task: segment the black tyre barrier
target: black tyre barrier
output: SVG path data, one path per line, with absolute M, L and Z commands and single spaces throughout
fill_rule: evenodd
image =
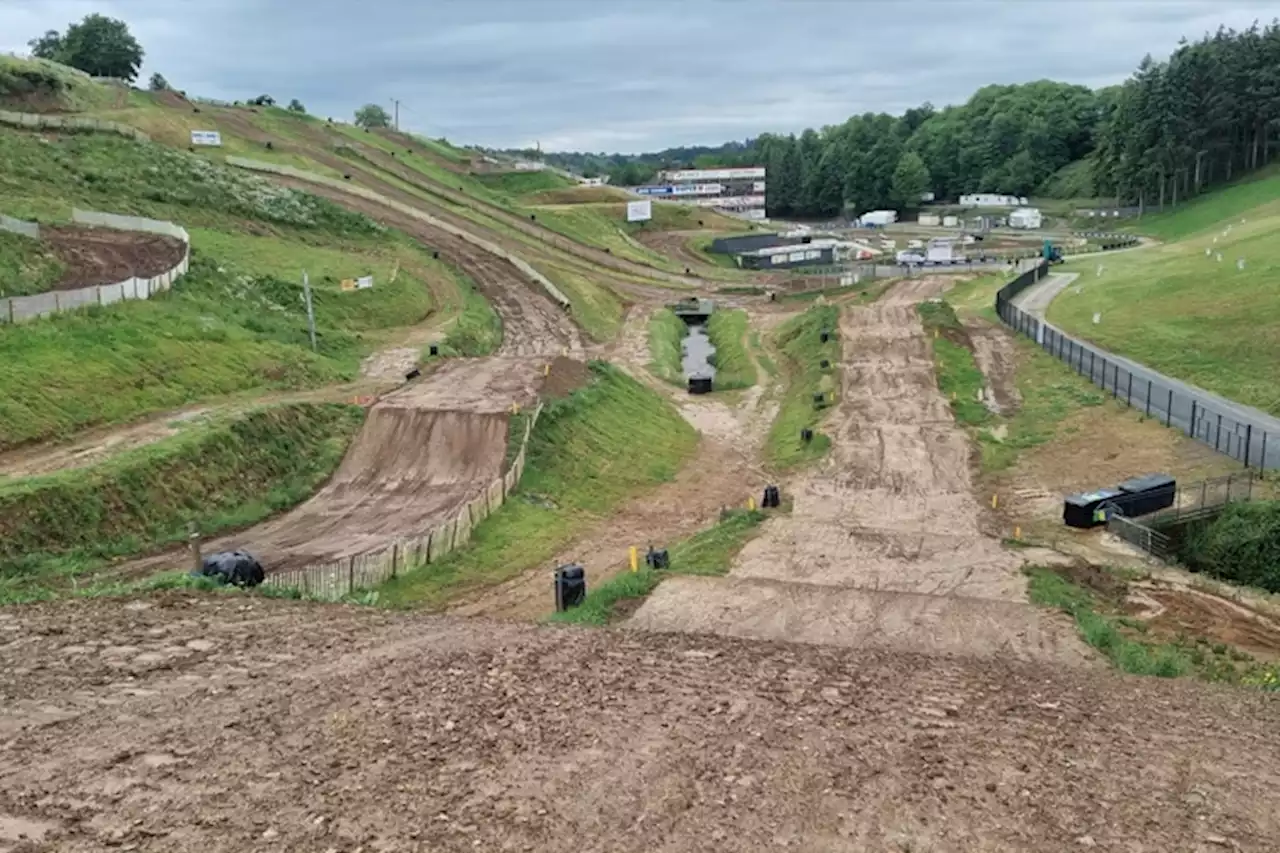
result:
M 439 348 L 437 344 L 431 344 L 429 347 L 429 355 L 434 357 L 439 355 Z
M 344 180 L 351 180 L 351 175 L 349 174 L 344 174 L 343 177 Z
M 584 568 L 580 565 L 572 564 L 559 567 L 555 572 L 554 585 L 556 612 L 563 612 L 581 605 L 586 595 L 587 587 Z
M 532 221 L 536 221 L 536 214 L 530 214 L 530 220 Z
M 801 439 L 804 443 L 810 443 L 814 437 L 814 433 L 812 429 L 803 427 L 800 433 Z
M 821 343 L 826 343 L 830 341 L 830 332 L 825 330 L 820 333 L 820 339 Z
M 763 497 L 761 504 L 761 508 L 778 508 L 780 505 L 780 489 L 775 485 L 769 485 L 765 487 Z
M 828 403 L 826 395 L 824 392 L 818 392 L 813 395 L 813 399 L 814 407 L 818 409 L 824 408 Z
M 420 369 L 415 368 L 405 374 L 405 381 L 411 381 L 420 377 L 421 373 Z
M 259 562 L 246 551 L 237 550 L 228 552 L 219 552 L 203 558 L 201 569 L 193 575 L 211 578 L 222 584 L 228 584 L 244 588 L 259 586 L 265 578 L 265 573 Z
M 646 566 L 655 570 L 664 570 L 669 568 L 670 564 L 670 559 L 668 549 L 654 549 L 651 545 L 646 553 L 645 560 Z
M 691 394 L 704 394 L 713 392 L 713 379 L 710 377 L 689 377 L 688 382 L 688 392 Z
M 820 369 L 826 370 L 830 368 L 830 361 L 826 359 L 822 359 L 820 362 Z

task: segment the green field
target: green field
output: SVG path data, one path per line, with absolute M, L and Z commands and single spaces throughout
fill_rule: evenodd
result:
M 830 446 L 830 438 L 818 431 L 826 409 L 815 404 L 815 394 L 824 394 L 825 406 L 834 405 L 839 385 L 838 367 L 841 356 L 839 330 L 839 308 L 831 305 L 815 305 L 802 314 L 784 323 L 775 334 L 776 348 L 781 357 L 781 371 L 786 381 L 785 391 L 778 414 L 770 429 L 765 446 L 766 459 L 773 466 L 784 469 L 811 461 L 825 454 Z M 802 440 L 801 431 L 806 428 L 813 429 L 814 437 L 809 443 Z M 821 340 L 822 331 L 830 331 L 830 339 L 825 344 Z M 820 364 L 825 359 L 831 365 L 824 369 Z
M 47 245 L 27 237 L 0 231 L 0 298 L 41 293 L 50 289 L 59 279 L 65 270 L 65 265 Z
M 757 382 L 757 369 L 747 348 L 748 317 L 746 311 L 739 309 L 714 311 L 707 322 L 707 334 L 716 351 L 711 358 L 716 371 L 714 385 L 715 390 L 729 390 L 750 387 Z
M 683 368 L 682 349 L 682 342 L 687 333 L 686 324 L 672 310 L 664 308 L 655 312 L 650 319 L 648 333 L 650 360 L 648 368 L 652 374 L 676 386 L 684 387 L 686 379 Z
M 1228 398 L 1280 415 L 1280 387 L 1272 380 L 1280 368 L 1280 299 L 1275 298 L 1275 285 L 1280 269 L 1280 175 L 1224 189 L 1163 217 L 1144 220 L 1142 227 L 1177 242 L 1071 264 L 1062 269 L 1081 273 L 1079 280 L 1056 298 L 1047 313 L 1050 321 L 1107 349 Z M 1095 274 L 1100 262 L 1105 269 L 1101 278 Z M 1236 260 L 1245 259 L 1245 269 L 1237 269 Z M 1093 324 L 1093 315 L 1101 314 L 1101 323 Z
M 175 151 L 104 135 L 78 135 L 45 140 L 35 135 L 0 129 L 0 210 L 50 221 L 65 219 L 73 206 L 149 216 L 179 222 L 192 233 L 192 269 L 171 291 L 148 301 L 132 301 L 0 328 L 0 448 L 69 434 L 88 427 L 121 422 L 202 399 L 253 389 L 308 388 L 355 377 L 360 360 L 387 330 L 421 321 L 442 309 L 458 310 L 462 301 L 459 275 L 408 238 L 325 200 Z M 316 312 L 318 352 L 311 352 L 302 297 L 302 270 L 310 274 Z M 376 277 L 373 289 L 343 293 L 340 280 L 366 274 Z M 3 248 L 0 257 L 17 257 Z
M 917 307 L 924 329 L 932 338 L 935 367 L 939 389 L 949 401 L 953 415 L 958 423 L 967 426 L 981 426 L 991 421 L 991 414 L 978 396 L 987 383 L 968 345 L 967 338 L 952 306 L 946 301 L 920 303 Z
M 102 565 L 109 558 L 132 555 L 186 540 L 188 522 L 196 522 L 203 535 L 251 524 L 302 501 L 333 472 L 364 417 L 362 408 L 330 404 L 291 404 L 260 409 L 192 426 L 165 440 L 124 452 L 96 466 L 46 476 L 0 482 L 0 601 L 49 595 L 51 587 Z
M 517 494 L 474 530 L 470 546 L 441 561 L 414 569 L 381 587 L 379 601 L 398 607 L 438 607 L 465 590 L 496 584 L 546 562 L 578 533 L 603 519 L 629 499 L 673 478 L 693 452 L 698 436 L 666 400 L 608 364 L 592 362 L 593 382 L 565 399 L 547 404 L 533 431 L 528 448 L 528 463 Z

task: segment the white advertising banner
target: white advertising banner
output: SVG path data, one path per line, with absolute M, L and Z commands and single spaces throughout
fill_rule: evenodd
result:
M 374 277 L 370 275 L 357 278 L 356 281 L 356 285 L 357 289 L 368 289 L 374 287 Z
M 722 181 L 735 180 L 764 179 L 766 175 L 765 167 L 747 167 L 743 168 L 734 168 L 703 170 L 681 170 L 664 173 L 666 180 L 674 182 Z
M 652 202 L 648 200 L 634 201 L 627 203 L 627 222 L 640 222 L 652 219 Z
M 765 207 L 765 196 L 746 196 L 699 198 L 692 200 L 694 205 L 706 207 L 739 208 Z
M 191 131 L 191 141 L 192 145 L 219 147 L 222 145 L 220 134 L 218 131 Z

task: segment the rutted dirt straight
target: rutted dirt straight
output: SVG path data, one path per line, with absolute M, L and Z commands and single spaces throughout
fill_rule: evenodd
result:
M 161 853 L 241 853 L 248 850 L 338 851 L 702 851 L 984 851 L 991 853 L 1273 851 L 1280 832 L 1280 704 L 1269 697 L 1189 682 L 1145 679 L 1008 661 L 939 660 L 920 655 L 631 632 L 566 630 L 227 596 L 169 596 L 143 601 L 80 601 L 5 609 L 0 618 L 0 849 Z
M 183 242 L 174 238 L 160 235 L 73 226 L 41 227 L 41 242 L 48 244 L 68 268 L 52 289 L 67 290 L 96 285 L 113 284 L 132 277 L 149 278 L 170 270 L 180 262 L 184 253 Z
M 662 631 L 692 631 L 842 645 L 882 645 L 914 651 L 965 654 L 1000 654 L 1081 662 L 1088 658 L 1071 627 L 1027 604 L 1021 567 L 1027 559 L 1045 559 L 1047 554 L 1009 551 L 980 530 L 980 512 L 969 481 L 969 440 L 955 424 L 936 384 L 929 348 L 914 305 L 946 287 L 944 279 L 922 278 L 905 281 L 877 305 L 845 308 L 841 321 L 843 351 L 841 400 L 826 429 L 833 437 L 833 449 L 818 469 L 797 478 L 787 489 L 795 496 L 795 513 L 767 521 L 761 536 L 744 548 L 728 578 L 672 578 L 665 581 L 631 621 L 636 627 Z

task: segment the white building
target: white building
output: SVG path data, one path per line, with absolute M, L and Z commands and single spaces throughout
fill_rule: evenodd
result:
M 579 177 L 579 183 L 584 187 L 600 187 L 604 186 L 604 179 L 600 177 Z
M 1026 205 L 1028 202 L 1027 198 L 1001 194 L 987 193 L 974 193 L 960 196 L 959 203 L 961 207 L 1016 207 L 1020 205 Z
M 659 174 L 659 184 L 633 188 L 633 192 L 639 195 L 686 203 L 716 209 L 750 219 L 764 219 L 765 213 L 766 170 L 763 166 L 718 169 L 665 171 Z
M 1008 219 L 1008 223 L 1011 228 L 1030 229 L 1038 229 L 1042 227 L 1043 218 L 1041 213 L 1038 209 L 1032 208 L 1018 208 L 1010 213 Z

